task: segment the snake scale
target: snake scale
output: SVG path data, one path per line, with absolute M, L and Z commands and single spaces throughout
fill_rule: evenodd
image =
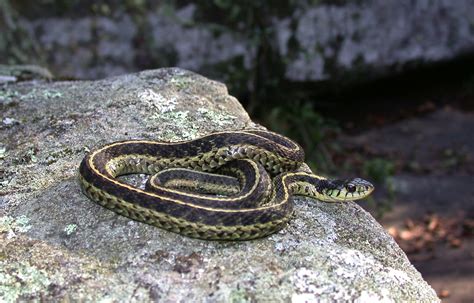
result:
M 93 201 L 124 216 L 190 237 L 212 240 L 248 240 L 266 236 L 281 230 L 290 220 L 293 210 L 292 195 L 308 196 L 324 201 L 335 202 L 362 199 L 372 192 L 374 186 L 366 181 L 358 178 L 343 180 L 330 180 L 312 173 L 304 167 L 304 152 L 300 146 L 288 138 L 272 132 L 259 130 L 215 132 L 194 140 L 171 143 L 143 140 L 120 141 L 108 144 L 90 152 L 80 164 L 79 177 L 83 192 Z M 131 185 L 117 177 L 137 173 L 152 175 L 143 189 Z

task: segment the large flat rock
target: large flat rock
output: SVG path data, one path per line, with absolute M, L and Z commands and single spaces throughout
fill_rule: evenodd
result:
M 295 217 L 284 230 L 267 238 L 245 242 L 216 242 L 191 239 L 122 217 L 90 201 L 81 193 L 77 180 L 77 170 L 79 163 L 88 150 L 110 141 L 134 138 L 142 138 L 171 141 L 194 138 L 212 131 L 258 127 L 250 119 L 236 99 L 229 95 L 224 85 L 180 69 L 159 69 L 97 81 L 58 82 L 50 83 L 38 81 L 4 85 L 0 89 L 1 128 L 0 163 L 0 301 L 33 300 L 87 300 L 188 302 L 197 298 L 204 302 L 251 302 L 326 301 L 438 301 L 436 294 L 415 269 L 394 241 L 372 217 L 355 203 L 331 204 L 309 199 L 296 199 Z

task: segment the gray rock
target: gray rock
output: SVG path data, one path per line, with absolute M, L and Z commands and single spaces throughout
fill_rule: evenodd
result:
M 36 79 L 41 79 L 52 80 L 53 76 L 48 69 L 39 66 L 33 65 L 4 65 L 0 64 L 0 84 L 8 82 L 12 82 L 29 80 Z
M 438 301 L 435 293 L 411 264 L 394 241 L 372 217 L 355 203 L 339 204 L 322 203 L 311 199 L 296 198 L 295 217 L 284 230 L 267 238 L 246 242 L 215 242 L 191 239 L 122 217 L 88 200 L 80 191 L 77 180 L 77 166 L 87 150 L 111 141 L 133 138 L 142 138 L 172 141 L 194 138 L 213 131 L 256 127 L 236 99 L 229 95 L 224 85 L 180 69 L 161 69 L 96 81 L 58 82 L 53 83 L 25 82 L 3 86 L 0 91 L 2 117 L 13 119 L 19 123 L 0 126 L 1 197 L 0 206 L 0 301 L 33 300 L 87 300 L 187 302 L 198 299 L 203 302 L 275 302 L 336 301 Z
M 77 18 L 61 17 L 37 18 L 21 22 L 38 41 L 38 45 L 48 54 L 51 70 L 59 76 L 82 78 L 98 78 L 137 70 L 136 64 L 141 62 L 142 66 L 176 66 L 194 70 L 221 80 L 253 79 L 257 62 L 269 57 L 282 59 L 268 62 L 269 80 L 318 81 L 343 77 L 350 79 L 377 76 L 399 71 L 415 65 L 449 60 L 474 51 L 474 34 L 472 23 L 474 8 L 471 0 L 458 0 L 410 1 L 388 0 L 382 1 L 364 0 L 357 1 L 294 1 L 285 10 L 277 5 L 274 9 L 263 10 L 259 5 L 254 6 L 259 9 L 253 19 L 247 20 L 247 8 L 237 4 L 231 4 L 226 10 L 219 6 L 207 6 L 185 2 L 180 6 L 165 4 L 143 9 L 141 15 L 131 14 L 124 8 L 118 8 L 116 13 L 110 16 L 81 16 Z M 229 16 L 229 20 L 217 24 L 208 11 L 209 7 L 213 7 L 214 12 L 224 14 L 234 13 L 232 7 L 242 14 L 241 18 Z M 258 49 L 261 45 L 267 54 L 265 58 L 258 58 Z M 274 65 L 281 65 L 283 75 L 279 75 Z M 252 24 L 246 24 L 237 20 L 246 20 Z M 263 40 L 268 41 L 268 45 L 263 45 Z
M 469 0 L 454 1 L 446 0 L 409 2 L 393 0 L 385 1 L 366 0 L 364 1 L 347 1 L 342 5 L 324 4 L 304 7 L 287 20 L 280 20 L 276 22 L 278 30 L 279 49 L 282 56 L 293 56 L 286 68 L 286 77 L 293 80 L 321 80 L 333 78 L 345 73 L 367 71 L 378 74 L 402 70 L 406 64 L 435 62 L 451 59 L 458 55 L 474 51 L 474 32 L 472 28 L 472 17 L 474 13 L 474 7 Z M 289 41 L 294 36 L 299 46 L 298 50 L 292 54 L 288 49 Z M 290 29 L 290 20 L 296 23 L 295 30 Z

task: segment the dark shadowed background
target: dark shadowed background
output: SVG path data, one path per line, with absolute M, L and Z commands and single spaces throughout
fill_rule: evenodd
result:
M 361 175 L 377 184 L 375 195 L 360 204 L 370 211 L 397 241 L 423 276 L 446 302 L 472 302 L 474 278 L 474 134 L 474 4 L 468 0 L 401 1 L 397 0 L 323 1 L 300 0 L 286 1 L 235 1 L 225 0 L 203 1 L 68 1 L 64 0 L 12 1 L 0 0 L 0 65 L 35 64 L 49 69 L 56 80 L 95 79 L 143 70 L 172 66 L 185 68 L 225 83 L 231 93 L 241 101 L 254 120 L 275 131 L 283 133 L 298 141 L 306 150 L 308 163 L 321 174 L 336 176 Z

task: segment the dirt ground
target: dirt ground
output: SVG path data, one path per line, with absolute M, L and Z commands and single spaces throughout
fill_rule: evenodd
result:
M 445 106 L 423 115 L 410 118 L 343 139 L 346 150 L 351 150 L 366 159 L 377 157 L 385 159 L 394 164 L 395 172 L 385 185 L 379 186 L 374 194 L 374 203 L 388 198 L 390 185 L 393 196 L 390 203 L 391 209 L 380 214 L 376 207 L 363 201 L 361 205 L 371 211 L 405 251 L 413 264 L 417 268 L 445 302 L 474 302 L 474 113 L 462 111 Z

